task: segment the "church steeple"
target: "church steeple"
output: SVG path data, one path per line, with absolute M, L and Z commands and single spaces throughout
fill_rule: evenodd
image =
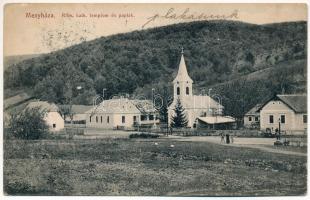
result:
M 183 46 L 182 48 L 181 55 L 181 59 L 180 59 L 178 72 L 176 77 L 173 82 L 174 83 L 178 81 L 180 82 L 181 81 L 188 81 L 192 83 L 193 83 L 192 79 L 190 78 L 188 74 L 187 69 L 185 62 L 184 55 Z
M 181 56 L 181 58 L 179 63 L 179 67 L 177 75 L 173 81 L 174 87 L 174 98 L 178 98 L 182 99 L 187 96 L 192 96 L 192 86 L 193 80 L 189 77 L 184 57 L 184 52 L 182 47 Z

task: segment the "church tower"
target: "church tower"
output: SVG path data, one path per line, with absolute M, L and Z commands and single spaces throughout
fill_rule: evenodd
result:
M 192 88 L 193 80 L 189 77 L 186 66 L 184 56 L 183 48 L 182 47 L 181 58 L 180 60 L 178 72 L 176 77 L 173 81 L 174 89 L 174 99 L 178 99 L 178 97 L 181 101 L 187 97 L 192 97 Z

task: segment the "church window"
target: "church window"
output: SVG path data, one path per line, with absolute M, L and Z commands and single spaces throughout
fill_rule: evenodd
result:
M 90 115 L 89 122 L 91 122 L 91 118 L 92 118 Z
M 189 87 L 186 87 L 186 95 L 189 95 Z
M 107 123 L 109 123 L 109 116 L 107 116 Z
M 101 124 L 102 122 L 102 115 L 101 117 Z
M 181 88 L 177 87 L 177 95 L 180 95 L 180 89 Z
M 96 116 L 96 123 L 98 123 L 98 116 Z

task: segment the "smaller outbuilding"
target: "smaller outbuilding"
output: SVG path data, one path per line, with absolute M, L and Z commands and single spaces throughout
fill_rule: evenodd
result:
M 50 131 L 59 131 L 63 129 L 64 129 L 64 120 L 59 113 L 59 108 L 53 103 L 49 103 L 46 101 L 36 101 L 28 104 L 26 108 L 40 108 L 40 110 L 46 112 L 44 118 L 45 121 L 48 126 Z
M 244 115 L 244 127 L 246 128 L 255 129 L 259 129 L 260 127 L 260 114 L 259 109 L 261 108 L 262 104 L 257 104 Z

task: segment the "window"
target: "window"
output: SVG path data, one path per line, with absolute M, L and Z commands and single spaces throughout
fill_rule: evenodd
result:
M 260 120 L 259 119 L 258 117 L 255 117 L 255 120 L 256 122 Z
M 282 124 L 285 124 L 285 115 L 281 115 L 280 118 Z
M 53 128 L 56 128 L 56 124 L 53 124 Z
M 107 123 L 109 123 L 109 116 L 107 116 Z
M 137 121 L 137 117 L 135 116 L 133 116 L 133 121 L 136 122 Z
M 180 95 L 180 89 L 181 88 L 177 87 L 177 95 Z
M 307 123 L 307 115 L 303 115 L 303 123 Z
M 189 95 L 189 87 L 186 87 L 186 95 Z
M 274 123 L 274 116 L 273 115 L 269 115 L 269 122 L 270 124 Z
M 122 123 L 125 123 L 125 116 L 122 116 Z
M 252 117 L 249 117 L 248 120 L 251 121 L 252 121 Z
M 102 115 L 101 118 L 101 124 L 103 120 L 102 119 Z
M 96 123 L 98 123 L 98 116 L 96 116 Z
M 147 119 L 146 115 L 141 115 L 141 121 L 145 121 Z
M 154 120 L 154 115 L 149 115 L 149 120 Z
M 90 115 L 89 122 L 91 122 L 91 118 L 92 118 Z

